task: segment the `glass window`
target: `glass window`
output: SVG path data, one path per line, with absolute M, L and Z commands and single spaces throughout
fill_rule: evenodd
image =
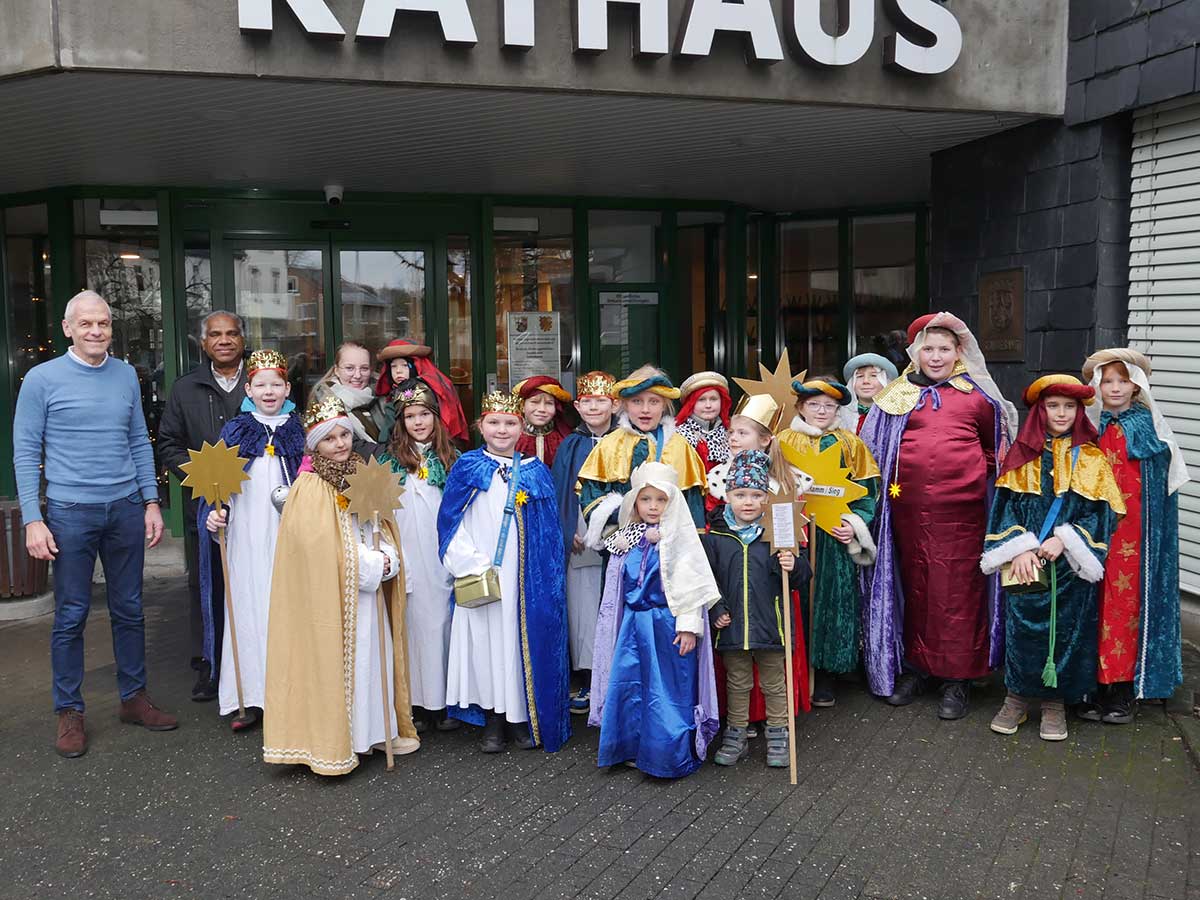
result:
M 384 250 L 340 250 L 340 293 L 344 339 L 358 341 L 369 349 L 373 357 L 389 341 L 396 338 L 425 342 L 426 254 L 423 250 L 388 249 Z M 289 275 L 288 286 L 300 286 Z
M 702 225 L 679 226 L 678 233 L 678 258 L 674 274 L 679 280 L 684 305 L 680 312 L 682 331 L 688 335 L 688 346 L 682 363 L 687 372 L 698 372 L 708 368 L 708 347 L 710 340 L 708 317 L 708 291 L 711 281 L 708 254 L 707 226 Z
M 211 250 L 209 236 L 206 232 L 186 232 L 184 236 L 184 261 L 183 280 L 187 314 L 186 339 L 188 371 L 200 364 L 202 356 L 199 337 L 200 325 L 204 317 L 212 311 L 213 288 L 212 281 Z
M 810 375 L 837 373 L 841 370 L 843 352 L 838 343 L 839 284 L 838 263 L 838 224 L 836 220 L 824 221 L 792 221 L 781 223 L 779 237 L 780 326 L 794 371 L 806 369 Z
M 471 301 L 472 296 L 470 242 L 468 237 L 452 235 L 447 239 L 447 261 L 450 355 L 449 375 L 455 386 L 468 417 L 473 419 L 475 406 L 473 374 Z
M 754 220 L 747 224 L 747 253 L 746 270 L 747 274 L 746 303 L 746 367 L 748 372 L 757 372 L 760 356 L 759 305 L 759 286 L 760 230 L 758 221 Z
M 592 283 L 652 283 L 658 281 L 658 234 L 661 224 L 661 213 L 651 211 L 591 210 L 588 215 L 589 276 Z
M 319 249 L 236 249 L 232 252 L 235 292 L 235 310 L 246 322 L 246 344 L 249 349 L 275 349 L 287 356 L 294 400 L 301 409 L 305 407 L 309 389 L 326 369 L 324 329 L 325 282 L 324 277 L 325 256 Z M 267 282 L 263 276 L 274 266 L 287 273 L 283 289 L 275 295 L 264 290 Z M 295 285 L 295 291 L 288 290 L 289 285 Z
M 893 332 L 905 330 L 913 317 L 916 304 L 916 231 L 915 214 L 898 215 L 853 219 L 854 299 L 854 328 L 856 353 L 871 352 L 888 355 L 889 346 L 903 348 L 905 341 L 902 337 L 898 342 Z
M 494 209 L 494 270 L 497 341 L 497 381 L 503 387 L 512 386 L 510 377 L 509 318 L 512 314 L 535 312 L 557 313 L 560 371 L 539 373 L 561 378 L 568 389 L 573 390 L 576 353 L 576 314 L 574 293 L 572 209 L 562 209 L 513 207 Z M 548 317 L 537 327 L 551 329 L 555 327 L 554 317 Z M 521 377 L 528 373 L 519 368 L 515 374 Z
M 14 395 L 25 375 L 32 367 L 53 357 L 54 353 L 50 294 L 51 290 L 51 274 L 46 205 L 36 205 L 11 208 L 1 211 L 5 243 L 6 273 L 6 293 L 11 334 L 9 352 L 14 371 Z

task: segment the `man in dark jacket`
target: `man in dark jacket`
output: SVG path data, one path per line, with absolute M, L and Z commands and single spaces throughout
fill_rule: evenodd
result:
M 177 477 L 184 478 L 179 466 L 189 460 L 188 449 L 200 449 L 204 442 L 215 443 L 225 423 L 238 415 L 241 404 L 246 397 L 243 358 L 245 347 L 242 319 L 229 311 L 215 311 L 201 322 L 200 341 L 206 358 L 196 369 L 178 379 L 173 385 L 162 416 L 158 437 L 159 458 Z M 223 609 L 223 576 L 219 556 L 210 540 L 199 541 L 196 517 L 198 507 L 196 501 L 188 495 L 184 512 L 191 622 L 191 666 L 198 674 L 191 698 L 197 702 L 215 699 L 217 692 L 216 660 L 205 659 L 203 649 L 203 618 L 200 599 L 198 553 L 211 553 L 213 570 L 214 616 L 218 621 L 216 634 L 220 634 Z

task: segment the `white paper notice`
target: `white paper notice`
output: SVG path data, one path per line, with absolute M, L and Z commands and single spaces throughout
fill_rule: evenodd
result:
M 794 505 L 790 503 L 780 503 L 771 505 L 773 536 L 772 543 L 774 548 L 791 548 L 796 546 L 796 541 L 794 511 Z

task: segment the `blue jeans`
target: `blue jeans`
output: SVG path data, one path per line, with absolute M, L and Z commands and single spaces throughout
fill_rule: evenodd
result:
M 146 687 L 142 585 L 145 550 L 144 508 L 139 492 L 119 500 L 100 504 L 69 503 L 48 499 L 45 520 L 58 548 L 53 567 L 56 610 L 51 639 L 54 711 L 69 709 L 84 710 L 81 688 L 84 669 L 84 630 L 90 609 L 92 580 L 97 554 L 104 570 L 120 698 L 125 701 Z

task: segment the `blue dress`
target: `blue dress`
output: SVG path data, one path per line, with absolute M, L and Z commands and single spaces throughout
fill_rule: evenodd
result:
M 682 657 L 674 644 L 677 622 L 668 607 L 661 580 L 658 548 L 643 539 L 625 558 L 621 573 L 624 607 L 613 656 L 601 726 L 598 765 L 604 767 L 633 761 L 641 771 L 659 778 L 677 778 L 691 774 L 703 763 L 696 753 L 696 716 L 699 682 L 698 649 Z

